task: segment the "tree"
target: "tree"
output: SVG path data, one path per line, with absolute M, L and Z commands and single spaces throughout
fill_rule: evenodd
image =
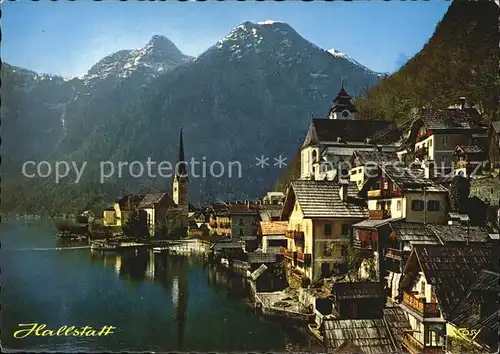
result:
M 147 215 L 146 211 L 142 210 L 134 210 L 124 226 L 123 231 L 126 236 L 134 238 L 144 238 L 149 237 L 149 231 L 147 223 Z
M 449 192 L 450 204 L 451 210 L 455 212 L 467 213 L 468 209 L 467 207 L 469 198 L 470 190 L 470 183 L 469 179 L 461 176 L 456 175 L 452 180 Z
M 348 245 L 337 242 L 329 242 L 326 246 L 327 252 L 337 252 L 344 253 L 346 257 L 347 275 L 350 281 L 357 279 L 359 275 L 359 269 L 361 265 L 362 261 L 360 250 L 356 248 L 350 242 Z
M 165 234 L 168 239 L 178 240 L 187 236 L 188 224 L 188 216 L 184 214 L 184 210 L 175 208 L 171 208 L 166 212 L 165 219 Z

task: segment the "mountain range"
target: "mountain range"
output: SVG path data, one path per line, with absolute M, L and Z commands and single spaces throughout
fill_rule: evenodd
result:
M 148 157 L 155 161 L 165 160 L 175 163 L 179 128 L 183 128 L 186 156 L 197 161 L 221 161 L 224 165 L 233 160 L 242 164 L 242 178 L 191 178 L 190 183 L 190 199 L 196 201 L 257 197 L 270 188 L 282 171 L 272 165 L 273 158 L 281 155 L 290 159 L 304 135 L 311 116 L 325 116 L 342 80 L 350 95 L 357 96 L 378 82 L 380 76 L 341 52 L 322 49 L 305 39 L 285 22 L 266 21 L 259 23 L 244 22 L 196 58 L 185 55 L 166 37 L 155 35 L 145 47 L 134 50 L 123 50 L 103 58 L 81 77 L 65 78 L 37 73 L 2 63 L 2 165 L 3 171 L 2 210 L 39 211 L 40 207 L 53 212 L 87 208 L 104 201 L 111 201 L 123 193 L 170 190 L 170 180 L 159 178 L 111 178 L 103 184 L 99 182 L 99 161 L 146 161 Z M 26 178 L 21 175 L 22 162 L 29 160 L 65 161 L 88 164 L 79 185 L 67 180 L 55 185 L 54 179 Z M 255 158 L 262 155 L 269 157 L 271 165 L 264 170 L 255 166 Z

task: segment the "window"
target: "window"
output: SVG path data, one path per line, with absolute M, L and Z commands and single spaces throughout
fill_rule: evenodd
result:
M 287 240 L 281 240 L 277 239 L 279 240 L 268 240 L 268 246 L 271 247 L 283 247 L 287 248 Z
M 240 218 L 239 221 L 239 225 L 244 225 L 244 221 L 243 218 Z
M 425 295 L 425 287 L 426 283 L 427 282 L 423 281 L 422 280 L 421 285 L 420 291 L 421 295 Z
M 330 236 L 328 235 L 332 235 L 332 225 L 330 224 L 325 224 L 324 227 L 324 234 Z
M 430 139 L 428 144 L 429 148 L 432 147 L 432 139 Z
M 326 243 L 325 242 L 323 255 L 327 257 L 328 257 L 332 255 L 332 247 Z
M 342 224 L 341 227 L 341 234 L 344 235 L 349 235 L 349 225 L 347 224 Z
M 448 145 L 448 137 L 446 136 L 442 136 L 444 137 L 440 137 L 440 143 L 441 147 L 447 147 Z
M 423 211 L 424 209 L 424 201 L 417 199 L 413 200 L 412 199 L 411 209 L 414 211 Z
M 399 199 L 397 202 L 397 211 L 400 211 L 402 207 L 402 203 Z
M 239 236 L 243 236 L 244 234 L 244 232 L 242 228 L 240 228 L 239 231 Z
M 440 202 L 436 200 L 429 200 L 427 203 L 427 210 L 430 211 L 435 212 L 440 210 Z

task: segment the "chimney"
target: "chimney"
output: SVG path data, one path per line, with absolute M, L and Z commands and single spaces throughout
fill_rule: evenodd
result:
M 348 189 L 348 181 L 346 180 L 339 180 L 340 187 L 339 190 L 339 196 L 342 202 L 343 200 L 343 202 L 347 201 Z
M 465 107 L 466 101 L 466 97 L 461 96 L 459 100 L 460 100 L 460 110 L 463 110 Z

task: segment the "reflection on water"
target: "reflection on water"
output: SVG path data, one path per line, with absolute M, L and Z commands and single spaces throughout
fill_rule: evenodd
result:
M 15 224 L 3 224 L 1 254 L 2 309 L 0 338 L 4 348 L 61 351 L 130 351 L 137 352 L 148 351 L 159 352 L 172 351 L 229 352 L 268 351 L 281 352 L 285 350 L 302 351 L 312 349 L 307 336 L 302 334 L 304 329 L 268 320 L 251 312 L 245 302 L 248 292 L 244 277 L 230 273 L 227 269 L 219 269 L 202 258 L 170 255 L 143 250 L 128 250 L 115 253 L 92 252 L 88 249 L 54 250 L 62 244 L 56 243 L 55 230 L 52 226 Z M 22 340 L 15 340 L 12 335 L 20 323 L 31 323 L 35 321 L 46 323 L 49 328 L 58 328 L 63 325 L 87 325 L 98 327 L 110 323 L 119 329 L 113 336 L 96 338 L 32 337 Z

